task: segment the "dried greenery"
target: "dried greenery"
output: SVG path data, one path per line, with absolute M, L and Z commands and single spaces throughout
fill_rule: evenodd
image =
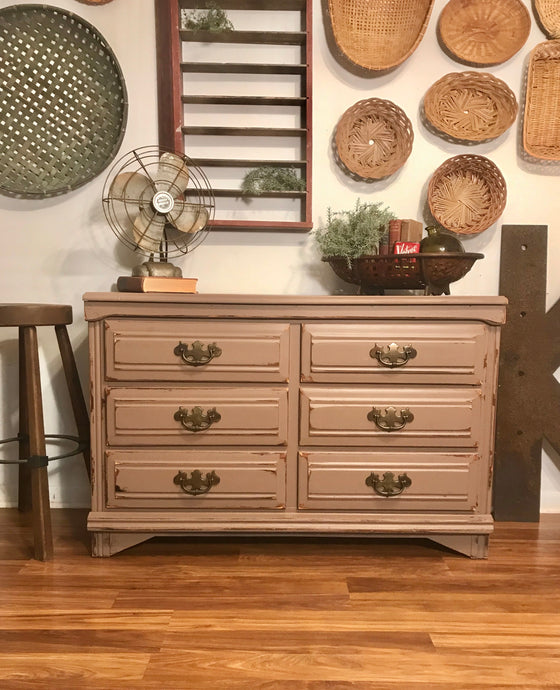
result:
M 227 31 L 231 31 L 235 28 L 232 23 L 228 18 L 226 12 L 214 3 L 206 3 L 206 9 L 195 10 L 188 12 L 183 10 L 182 17 L 183 27 L 188 30 L 218 32 Z
M 258 195 L 268 191 L 305 191 L 305 181 L 297 173 L 293 167 L 278 168 L 269 166 L 261 166 L 250 171 L 246 174 L 241 184 L 241 189 L 244 193 Z
M 380 203 L 362 202 L 358 199 L 355 206 L 352 210 L 335 212 L 329 207 L 327 211 L 327 222 L 314 233 L 315 240 L 323 257 L 343 256 L 349 261 L 358 256 L 375 254 L 381 239 L 387 234 L 389 221 L 397 217 L 390 209 Z

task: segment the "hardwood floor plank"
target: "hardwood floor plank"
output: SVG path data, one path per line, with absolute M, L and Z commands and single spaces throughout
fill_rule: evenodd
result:
M 164 686 L 167 681 L 174 682 L 184 679 L 196 688 L 199 682 L 211 674 L 221 678 L 225 675 L 234 680 L 242 677 L 248 680 L 311 680 L 389 682 L 401 682 L 405 688 L 407 680 L 412 677 L 423 682 L 442 682 L 451 679 L 460 683 L 478 683 L 480 688 L 491 688 L 497 683 L 508 685 L 524 683 L 526 688 L 542 687 L 542 683 L 560 683 L 560 659 L 547 659 L 544 667 L 542 659 L 533 659 L 510 657 L 506 665 L 502 657 L 416 652 L 405 654 L 398 650 L 380 650 L 372 649 L 367 653 L 347 655 L 339 654 L 291 654 L 236 651 L 228 654 L 198 651 L 191 653 L 178 664 L 176 653 L 163 652 L 152 656 L 145 676 L 147 680 L 158 678 Z
M 85 628 L 89 630 L 160 630 L 169 624 L 172 612 L 140 610 L 91 610 L 87 608 L 83 608 L 71 611 L 51 610 L 38 609 L 32 612 L 0 612 L 0 630 L 6 631 L 21 630 L 81 630 Z
M 90 678 L 105 679 L 115 678 L 116 675 L 126 680 L 140 681 L 143 677 L 150 659 L 150 654 L 122 653 L 111 654 L 103 653 L 96 654 L 94 664 L 92 658 L 86 654 L 58 654 L 29 652 L 7 653 L 0 652 L 0 681 L 6 681 L 12 679 L 25 680 L 39 680 L 47 687 L 56 688 L 59 680 L 73 680 L 77 689 L 81 684 L 81 680 Z

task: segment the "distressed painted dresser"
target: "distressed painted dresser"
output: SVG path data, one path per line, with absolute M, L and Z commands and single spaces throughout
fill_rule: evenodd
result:
M 108 556 L 156 535 L 254 533 L 427 537 L 474 558 L 485 558 L 492 529 L 491 492 L 495 403 L 500 327 L 505 318 L 506 299 L 500 297 L 420 296 L 330 296 L 308 297 L 193 294 L 88 293 L 84 296 L 90 346 L 93 498 L 87 526 L 93 534 L 93 555 Z

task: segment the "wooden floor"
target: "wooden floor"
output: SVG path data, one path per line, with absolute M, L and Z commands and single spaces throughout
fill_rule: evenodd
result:
M 544 516 L 540 524 L 497 524 L 488 561 L 473 561 L 426 541 L 401 540 L 270 538 L 152 540 L 108 559 L 90 558 L 84 511 L 54 511 L 55 560 L 47 563 L 32 561 L 26 519 L 13 509 L 0 510 L 0 689 L 5 690 L 29 688 L 79 689 L 300 690 L 415 690 L 507 688 L 560 688 L 560 516 Z

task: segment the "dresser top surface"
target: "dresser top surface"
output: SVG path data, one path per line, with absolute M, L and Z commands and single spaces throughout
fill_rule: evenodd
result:
M 491 324 L 499 325 L 505 323 L 507 299 L 500 296 L 421 296 L 305 295 L 200 294 L 107 292 L 103 293 L 86 293 L 84 297 L 86 321 L 94 321 L 114 317 L 155 318 L 222 318 L 318 320 L 322 319 L 335 320 L 419 319 L 482 321 Z

